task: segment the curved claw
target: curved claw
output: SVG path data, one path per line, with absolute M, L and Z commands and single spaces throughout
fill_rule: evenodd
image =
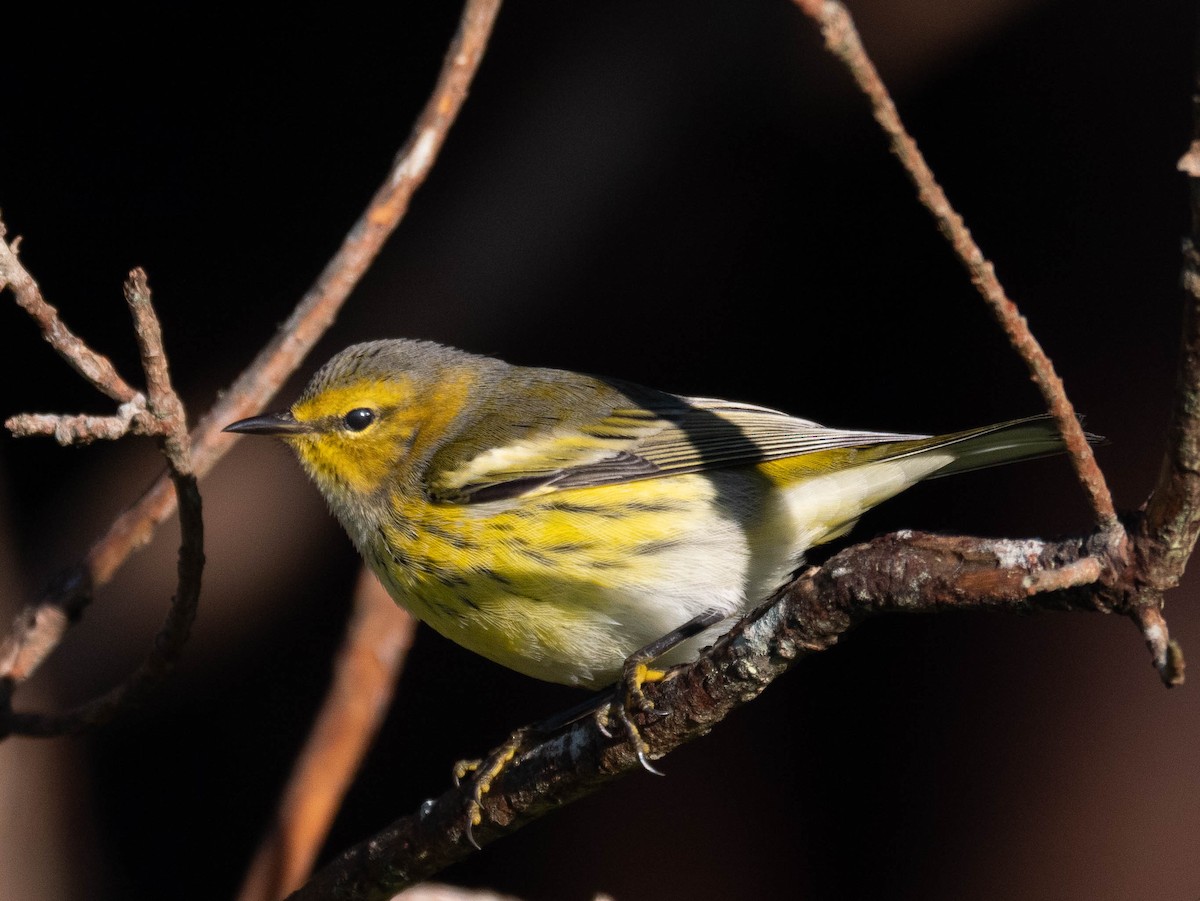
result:
M 666 774 L 652 765 L 642 749 L 638 749 L 636 753 L 637 758 L 644 770 L 651 774 L 659 776 L 665 776 Z
M 613 735 L 608 726 L 609 719 L 611 714 L 612 704 L 617 702 L 613 701 L 606 704 L 601 704 L 596 710 L 594 714 L 594 721 L 599 732 L 607 739 L 611 739 Z
M 464 834 L 469 843 L 477 850 L 482 851 L 482 848 L 473 835 L 473 825 L 469 818 L 465 829 Z
M 477 850 L 483 850 L 473 834 L 473 827 L 483 822 L 483 798 L 489 791 L 494 780 L 514 758 L 528 735 L 528 728 L 521 728 L 512 733 L 506 741 L 482 760 L 468 761 L 459 761 L 454 767 L 454 780 L 457 787 L 469 772 L 474 774 L 470 788 L 470 794 L 467 805 L 466 823 L 463 834 L 469 843 Z

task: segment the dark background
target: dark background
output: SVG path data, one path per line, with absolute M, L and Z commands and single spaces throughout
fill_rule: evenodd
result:
M 501 20 L 462 118 L 409 215 L 312 358 L 280 395 L 286 405 L 318 363 L 351 341 L 399 335 L 430 338 L 519 362 L 600 372 L 684 393 L 745 399 L 839 426 L 938 433 L 1038 411 L 1040 399 L 892 158 L 861 100 L 798 11 L 786 2 L 514 3 Z M 662 761 L 667 779 L 638 774 L 491 847 L 443 876 L 536 899 L 753 897 L 932 899 L 1200 898 L 1200 724 L 1194 687 L 1164 691 L 1135 629 L 1123 619 L 1083 616 L 942 615 L 874 620 L 786 677 L 711 735 Z M 348 6 L 260 11 L 178 6 L 171 12 L 16 13 L 6 27 L 0 134 L 0 207 L 30 269 L 71 326 L 138 380 L 120 282 L 133 264 L 148 269 L 177 383 L 194 418 L 252 357 L 328 258 L 382 176 L 428 93 L 460 8 L 424 1 L 382 15 Z M 1179 243 L 1188 226 L 1184 181 L 1173 166 L 1189 141 L 1195 10 L 1184 1 L 1131 5 L 1051 0 L 865 0 L 851 5 L 913 134 L 1055 362 L 1089 428 L 1112 439 L 1099 453 L 1122 510 L 1141 504 L 1158 469 L 1177 339 Z M 234 892 L 323 692 L 358 564 L 352 549 L 283 447 L 244 441 L 204 484 L 210 561 L 197 629 L 181 669 L 149 705 L 89 737 L 0 745 L 0 896 L 18 898 L 222 898 Z M 422 630 L 389 718 L 337 821 L 326 857 L 446 789 L 453 760 L 482 753 L 515 726 L 574 703 L 580 695 L 506 672 Z M 91 542 L 160 468 L 148 441 L 78 449 L 0 436 L 0 603 L 13 611 Z M 927 484 L 867 515 L 857 538 L 901 527 L 1012 536 L 1086 533 L 1090 513 L 1061 458 Z M 173 588 L 174 524 L 106 589 L 18 703 L 55 709 L 115 683 L 147 648 Z M 8 297 L 0 299 L 0 413 L 108 409 L 41 342 Z M 1200 655 L 1195 581 L 1172 595 L 1167 617 L 1186 651 Z

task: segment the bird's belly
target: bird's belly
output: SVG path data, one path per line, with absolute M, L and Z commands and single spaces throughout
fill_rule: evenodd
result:
M 399 509 L 361 549 L 395 599 L 446 637 L 494 661 L 532 677 L 597 688 L 616 680 L 627 656 L 700 614 L 714 610 L 732 618 L 760 602 L 784 582 L 807 548 L 844 532 L 864 510 L 940 466 L 940 461 L 914 461 L 920 472 L 866 465 L 849 472 L 798 476 L 785 462 L 560 491 L 475 505 L 416 504 Z M 726 628 L 719 625 L 665 658 L 671 663 L 687 658 Z
M 443 635 L 477 653 L 520 672 L 549 681 L 600 688 L 616 679 L 627 656 L 705 611 L 716 609 L 732 617 L 747 605 L 747 575 L 752 563 L 744 525 L 720 496 L 724 489 L 708 475 L 687 476 L 567 490 L 507 503 L 425 510 L 426 519 L 414 523 L 415 510 L 385 528 L 377 546 L 363 552 L 395 599 Z

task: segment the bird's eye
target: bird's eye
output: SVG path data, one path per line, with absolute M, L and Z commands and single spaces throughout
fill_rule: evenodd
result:
M 344 416 L 343 421 L 346 428 L 351 431 L 358 432 L 362 431 L 372 424 L 376 418 L 376 414 L 374 410 L 367 408 L 355 408 L 350 411 Z

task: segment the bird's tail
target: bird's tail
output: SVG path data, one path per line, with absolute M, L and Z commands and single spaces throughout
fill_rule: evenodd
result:
M 954 433 L 890 445 L 883 455 L 888 460 L 943 449 L 949 450 L 955 459 L 933 473 L 927 478 L 934 478 L 996 466 L 1016 461 L 1058 454 L 1065 451 L 1065 444 L 1052 416 L 1043 414 Z M 1086 434 L 1089 444 L 1098 444 L 1105 440 L 1100 436 Z

